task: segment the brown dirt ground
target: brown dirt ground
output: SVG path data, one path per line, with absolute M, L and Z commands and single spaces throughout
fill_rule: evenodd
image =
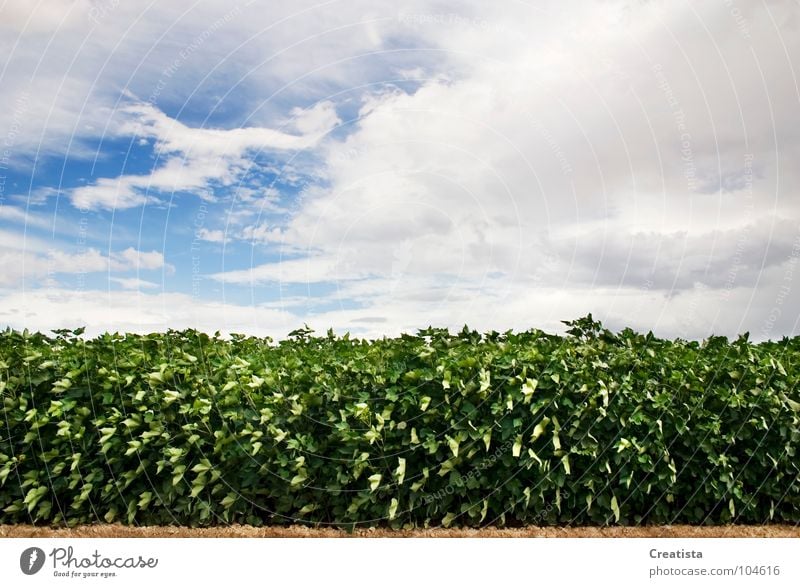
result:
M 800 526 L 782 525 L 750 526 L 685 526 L 585 527 L 531 527 L 507 529 L 492 528 L 474 529 L 449 529 L 441 528 L 406 530 L 372 529 L 359 529 L 352 533 L 329 528 L 313 528 L 302 526 L 276 527 L 257 527 L 236 525 L 211 528 L 193 528 L 172 526 L 150 527 L 125 526 L 116 524 L 78 526 L 74 528 L 55 528 L 24 525 L 0 525 L 0 538 L 200 538 L 204 537 L 221 538 L 248 538 L 271 537 L 277 538 L 380 537 L 444 537 L 489 538 L 505 537 L 522 538 L 552 537 L 575 538 L 746 538 L 800 538 Z

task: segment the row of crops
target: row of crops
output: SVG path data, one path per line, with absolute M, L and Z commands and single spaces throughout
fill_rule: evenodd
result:
M 423 526 L 664 524 L 800 522 L 800 483 L 797 452 L 800 441 L 800 337 L 762 343 L 713 337 L 701 342 L 665 340 L 627 330 L 612 334 L 590 317 L 568 322 L 568 335 L 556 336 L 539 331 L 484 333 L 429 328 L 417 334 L 371 341 L 301 330 L 280 342 L 245 336 L 220 337 L 189 330 L 149 335 L 106 334 L 90 340 L 77 331 L 57 331 L 52 335 L 7 330 L 0 333 L 0 523 L 70 524 L 104 522 L 153 525 L 288 524 Z

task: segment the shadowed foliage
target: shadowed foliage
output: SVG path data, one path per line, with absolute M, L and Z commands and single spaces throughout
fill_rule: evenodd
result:
M 627 330 L 613 334 L 589 316 L 568 323 L 566 337 L 540 331 L 485 333 L 428 328 L 413 335 L 369 341 L 299 329 L 282 342 L 240 335 L 210 336 L 193 330 L 146 335 L 106 334 L 90 340 L 80 331 L 57 330 L 53 336 L 8 330 L 0 334 L 0 389 L 3 405 L 0 433 L 0 524 L 64 524 L 109 523 L 205 526 L 238 523 L 256 526 L 293 524 L 390 527 L 463 526 L 785 523 L 800 523 L 800 486 L 795 452 L 800 440 L 800 338 L 754 344 L 744 335 L 733 341 L 717 336 L 703 341 L 665 340 Z

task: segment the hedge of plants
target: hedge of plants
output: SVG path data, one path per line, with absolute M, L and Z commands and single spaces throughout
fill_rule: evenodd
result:
M 284 524 L 413 526 L 698 524 L 800 522 L 800 389 L 800 338 L 754 344 L 744 335 L 735 340 L 715 336 L 704 341 L 665 340 L 627 330 L 613 334 L 589 316 L 570 322 L 566 337 L 540 331 L 485 333 L 430 328 L 413 335 L 369 341 L 300 329 L 282 341 L 236 335 L 221 338 L 190 330 L 148 335 L 107 334 L 88 340 L 80 330 L 41 334 L 7 330 L 0 334 L 0 523 L 72 524 L 104 522 L 150 525 Z

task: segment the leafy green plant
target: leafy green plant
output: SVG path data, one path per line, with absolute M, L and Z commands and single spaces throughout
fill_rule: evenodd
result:
M 189 330 L 147 335 L 107 334 L 89 340 L 79 331 L 59 330 L 53 336 L 8 330 L 0 334 L 0 389 L 3 405 L 0 427 L 0 523 L 74 524 L 100 522 L 203 525 L 231 523 L 419 526 L 450 525 L 728 523 L 800 522 L 800 488 L 796 452 L 800 438 L 800 338 L 761 343 L 713 337 L 705 341 L 665 340 L 627 330 L 613 334 L 589 316 L 569 323 L 564 338 L 537 330 L 486 334 L 431 328 L 397 338 L 368 341 L 333 335 L 315 336 L 307 326 L 281 342 L 239 335 L 224 338 Z

